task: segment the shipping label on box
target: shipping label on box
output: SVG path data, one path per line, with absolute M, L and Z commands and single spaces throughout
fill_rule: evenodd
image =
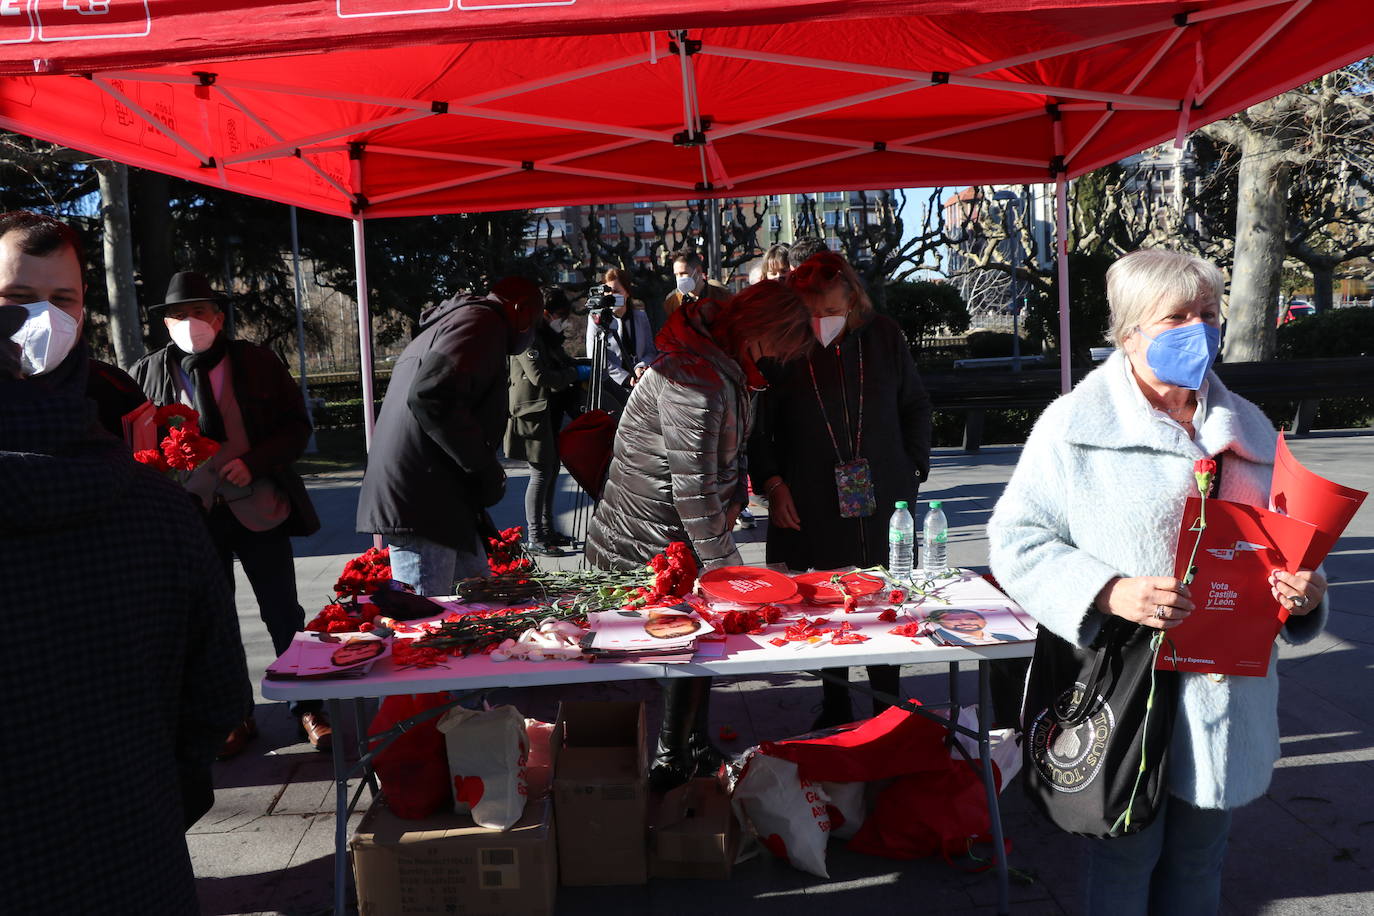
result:
M 445 813 L 421 820 L 400 820 L 386 808 L 384 798 L 377 799 L 350 842 L 361 916 L 553 916 L 557 885 L 556 833 L 550 799 L 531 799 L 521 820 L 507 832 L 476 826 L 469 816 Z

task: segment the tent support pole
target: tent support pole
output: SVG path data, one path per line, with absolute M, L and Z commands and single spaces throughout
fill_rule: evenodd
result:
M 353 218 L 353 228 L 355 255 L 355 272 L 358 312 L 359 358 L 361 375 L 362 405 L 366 449 L 369 453 L 373 442 L 375 427 L 374 394 L 374 376 L 370 309 L 366 265 L 366 246 L 363 216 L 359 215 Z M 381 534 L 374 534 L 374 547 L 381 549 L 383 542 Z
M 318 451 L 314 427 L 313 411 L 308 386 L 303 314 L 304 298 L 304 290 L 300 267 L 300 257 L 297 210 L 294 205 L 289 208 L 292 249 L 292 265 L 294 285 L 300 387 L 306 410 L 312 429 L 305 453 L 312 454 Z
M 1070 354 L 1069 302 L 1068 237 L 1067 182 L 1062 171 L 1056 177 L 1055 187 L 1056 203 L 1057 268 L 1058 288 L 1060 367 L 1061 381 L 1061 393 L 1068 393 L 1072 386 Z

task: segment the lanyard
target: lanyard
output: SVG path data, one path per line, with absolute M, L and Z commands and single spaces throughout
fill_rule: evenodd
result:
M 864 362 L 862 340 L 858 339 L 858 367 L 859 377 L 858 410 L 854 447 L 852 454 L 852 459 L 858 459 L 861 450 L 864 400 Z M 808 357 L 808 367 L 820 410 L 835 451 L 838 463 L 843 463 L 845 460 L 839 448 L 838 441 L 834 431 L 818 386 L 812 358 Z M 835 346 L 841 382 L 841 392 L 847 417 L 848 410 L 847 395 L 843 387 L 844 368 L 839 343 Z

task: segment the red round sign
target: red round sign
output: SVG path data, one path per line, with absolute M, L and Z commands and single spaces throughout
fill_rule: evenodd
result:
M 765 604 L 787 600 L 797 593 L 797 584 L 788 576 L 768 569 L 744 566 L 716 568 L 701 575 L 698 581 L 701 589 L 709 598 L 741 604 Z
M 793 577 L 804 600 L 810 603 L 825 604 L 841 604 L 844 599 L 844 593 L 840 591 L 832 580 L 836 573 L 832 571 L 817 571 Z M 841 575 L 841 580 L 850 595 L 859 598 L 873 594 L 883 588 L 885 582 L 880 578 L 858 572 L 851 572 Z

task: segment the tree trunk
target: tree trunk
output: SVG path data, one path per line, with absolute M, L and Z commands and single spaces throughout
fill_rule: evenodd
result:
M 1317 313 L 1323 313 L 1333 308 L 1333 282 L 1334 266 L 1325 264 L 1311 265 L 1314 290 L 1311 302 Z
M 129 176 L 135 221 L 138 274 L 141 279 L 141 300 L 144 307 L 162 302 L 169 282 L 175 270 L 173 259 L 173 240 L 169 180 L 167 176 L 154 172 L 137 169 Z M 164 325 L 160 321 L 150 322 L 147 339 L 155 348 L 164 345 L 168 340 Z
M 1281 270 L 1285 254 L 1286 200 L 1290 170 L 1277 141 L 1258 134 L 1245 136 L 1239 170 L 1235 253 L 1227 318 L 1224 354 L 1228 362 L 1262 361 L 1272 358 L 1275 350 L 1275 334 Z
M 99 178 L 106 286 L 110 310 L 111 337 L 119 364 L 127 369 L 146 353 L 134 281 L 127 165 L 102 159 L 94 164 Z

